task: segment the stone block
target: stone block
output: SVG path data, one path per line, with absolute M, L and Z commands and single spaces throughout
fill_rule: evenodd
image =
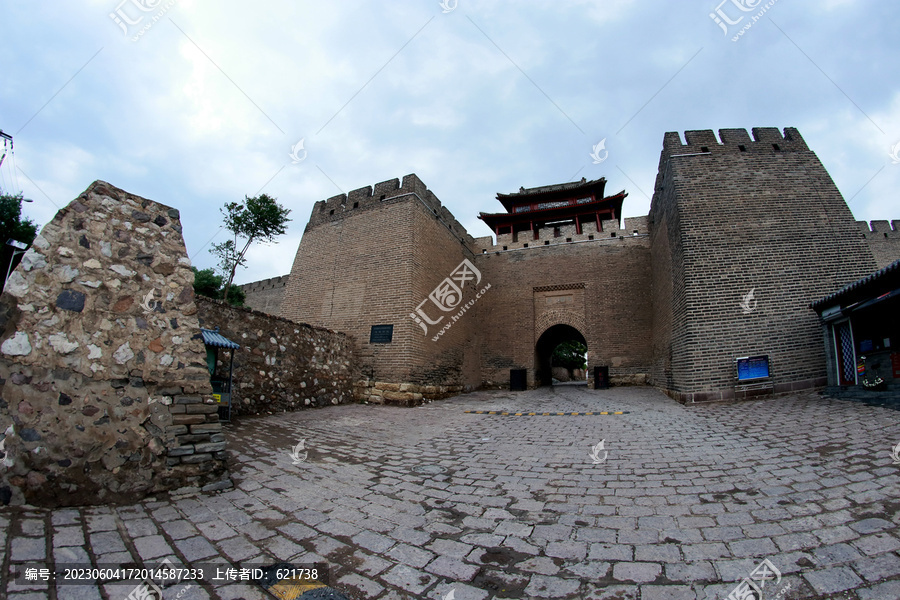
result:
M 177 414 L 172 416 L 172 423 L 176 425 L 193 425 L 205 423 L 206 421 L 205 415 L 195 414 Z
M 201 454 L 196 454 L 185 456 L 181 458 L 181 462 L 185 464 L 194 464 L 201 463 L 214 460 L 212 454 L 205 453 Z
M 226 442 L 219 442 L 199 443 L 195 444 L 194 447 L 196 452 L 215 452 L 222 451 L 226 449 Z
M 196 395 L 180 395 L 174 397 L 174 404 L 195 404 L 204 402 L 202 396 Z
M 190 429 L 191 433 L 195 434 L 204 433 L 222 433 L 222 427 L 220 423 L 216 422 L 217 423 L 207 423 L 191 424 Z

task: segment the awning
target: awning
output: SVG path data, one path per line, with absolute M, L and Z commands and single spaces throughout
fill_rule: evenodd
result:
M 201 332 L 203 339 L 205 345 L 210 346 L 224 348 L 237 349 L 241 347 L 238 344 L 229 340 L 216 331 L 201 328 Z
M 886 292 L 895 290 L 896 281 L 900 281 L 900 260 L 897 260 L 865 277 L 847 285 L 839 290 L 811 303 L 809 307 L 821 314 L 826 309 L 831 306 L 840 305 L 846 310 L 850 308 L 861 308 L 853 305 L 870 300 L 876 293 L 879 297 Z M 875 298 L 881 300 L 886 298 Z

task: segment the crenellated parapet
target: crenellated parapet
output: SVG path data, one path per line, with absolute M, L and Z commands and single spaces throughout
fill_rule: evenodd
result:
M 409 200 L 420 201 L 428 211 L 465 245 L 471 248 L 475 240 L 432 192 L 414 173 L 403 177 L 402 183 L 396 178 L 350 191 L 348 194 L 342 194 L 315 203 L 308 225 L 307 230 L 322 224 L 338 221 L 387 204 Z
M 669 155 L 687 153 L 734 153 L 747 152 L 764 153 L 802 151 L 809 151 L 808 147 L 796 128 L 788 127 L 782 132 L 776 127 L 757 127 L 751 129 L 752 137 L 744 128 L 720 129 L 717 137 L 713 130 L 691 130 L 685 131 L 686 144 L 682 142 L 679 132 L 667 132 L 664 137 L 664 153 Z
M 868 239 L 876 239 L 880 238 L 895 239 L 900 239 L 900 220 L 874 220 L 870 222 L 864 221 L 856 221 L 864 237 Z
M 529 249 L 537 249 L 561 245 L 588 242 L 621 244 L 636 239 L 643 239 L 649 235 L 648 224 L 648 217 L 644 216 L 624 218 L 622 223 L 616 220 L 602 220 L 600 229 L 592 222 L 584 223 L 581 227 L 581 233 L 577 232 L 575 224 L 566 224 L 555 227 L 544 227 L 537 230 L 537 236 L 531 231 L 500 234 L 495 242 L 491 236 L 475 238 L 473 248 L 475 253 L 480 254 Z
M 862 236 L 866 241 L 876 261 L 878 269 L 884 267 L 896 260 L 900 260 L 900 220 L 872 220 L 871 224 L 865 221 L 856 221 Z
M 238 286 L 247 294 L 251 294 L 273 290 L 278 290 L 285 287 L 289 279 L 289 274 L 275 277 L 256 281 Z
M 793 152 L 811 152 L 809 148 L 797 129 L 792 127 L 787 127 L 782 131 L 775 127 L 754 127 L 749 134 L 745 128 L 718 129 L 718 138 L 714 130 L 689 130 L 684 132 L 684 143 L 679 132 L 668 132 L 664 134 L 663 146 L 655 188 L 657 190 L 662 188 L 669 161 L 681 157 L 704 155 L 764 155 L 775 156 Z

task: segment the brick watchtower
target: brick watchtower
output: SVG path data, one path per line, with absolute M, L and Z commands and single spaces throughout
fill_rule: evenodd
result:
M 686 145 L 677 132 L 666 133 L 650 213 L 653 308 L 653 357 L 652 382 L 683 402 L 733 397 L 735 393 L 735 358 L 750 355 L 768 355 L 775 392 L 825 385 L 825 359 L 820 324 L 809 303 L 875 270 L 875 261 L 844 199 L 815 153 L 810 150 L 796 129 L 753 128 L 752 139 L 744 129 L 720 129 L 718 140 L 711 130 L 685 132 Z

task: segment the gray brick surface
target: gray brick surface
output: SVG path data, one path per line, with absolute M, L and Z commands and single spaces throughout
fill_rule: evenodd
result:
M 622 562 L 614 565 L 613 572 L 613 578 L 622 581 L 630 581 L 640 583 L 649 582 L 653 581 L 662 574 L 662 569 L 660 565 L 655 563 L 639 562 Z
M 891 421 L 884 409 L 812 396 L 685 407 L 645 388 L 617 388 L 605 392 L 559 388 L 553 398 L 569 412 L 603 405 L 633 412 L 603 421 L 574 418 L 504 420 L 500 429 L 461 410 L 536 406 L 547 401 L 540 390 L 510 397 L 507 392 L 481 392 L 386 416 L 378 407 L 358 405 L 335 407 L 343 414 L 378 427 L 346 427 L 314 410 L 251 420 L 225 435 L 240 441 L 237 489 L 125 506 L 3 512 L 11 555 L 38 559 L 48 543 L 56 563 L 88 561 L 87 541 L 100 562 L 156 562 L 177 552 L 200 561 L 325 561 L 342 566 L 332 575 L 363 595 L 380 594 L 379 600 L 419 597 L 440 600 L 456 585 L 456 600 L 492 598 L 482 587 L 488 580 L 528 598 L 552 597 L 551 585 L 589 600 L 680 598 L 721 600 L 767 556 L 794 586 L 785 600 L 831 594 L 875 598 L 894 593 L 889 584 L 900 575 L 900 545 L 895 524 L 877 514 L 896 489 L 896 469 L 871 469 L 858 459 L 869 454 L 867 443 Z M 598 422 L 620 438 L 614 472 L 572 462 L 572 447 L 560 440 L 593 439 Z M 295 440 L 317 434 L 322 460 L 300 472 L 287 461 L 271 463 L 273 431 L 285 431 Z M 830 442 L 846 449 L 819 466 L 806 452 Z M 721 422 L 754 423 L 742 436 L 748 445 L 735 446 Z M 411 470 L 424 459 L 448 470 L 429 479 Z M 449 442 L 429 434 L 435 419 L 456 432 Z M 219 586 L 213 596 L 229 599 L 263 597 Z M 877 492 L 877 503 L 855 508 L 848 499 Z M 828 471 L 836 487 L 818 489 L 813 485 Z M 22 536 L 22 524 L 31 532 L 47 527 L 46 535 Z M 753 467 L 748 467 L 747 448 L 754 451 Z M 646 427 L 660 418 L 667 428 Z M 682 450 L 671 452 L 672 439 Z
M 12 539 L 10 543 L 10 559 L 13 561 L 41 561 L 46 557 L 45 538 L 19 537 Z
M 836 567 L 821 570 L 805 572 L 803 574 L 804 579 L 813 587 L 815 591 L 821 594 L 838 592 L 855 588 L 862 584 L 862 580 L 848 567 Z
M 420 594 L 437 580 L 433 575 L 424 572 L 402 564 L 394 567 L 385 573 L 382 577 L 386 582 L 414 594 Z

